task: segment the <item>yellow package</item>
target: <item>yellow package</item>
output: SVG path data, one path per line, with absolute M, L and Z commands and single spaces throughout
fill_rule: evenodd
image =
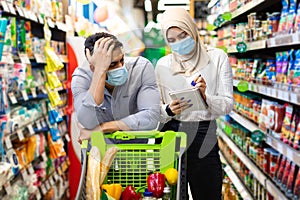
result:
M 37 146 L 37 139 L 35 135 L 33 136 L 31 136 L 28 140 L 27 144 L 27 148 L 25 149 L 27 149 L 26 153 L 27 157 L 28 160 L 27 160 L 29 163 L 33 161 L 35 158 L 35 154 Z
M 26 155 L 26 151 L 25 146 L 20 146 L 19 148 L 15 150 L 16 154 L 18 158 L 18 161 L 21 167 L 22 168 L 29 163 Z
M 59 79 L 56 73 L 54 72 L 50 73 L 47 73 L 47 78 L 49 85 L 52 90 L 56 88 L 62 87 L 62 84 Z
M 46 56 L 48 59 L 47 65 L 50 65 L 52 70 L 56 71 L 62 69 L 64 66 L 57 54 L 54 52 L 53 48 L 49 47 L 45 47 L 45 52 Z

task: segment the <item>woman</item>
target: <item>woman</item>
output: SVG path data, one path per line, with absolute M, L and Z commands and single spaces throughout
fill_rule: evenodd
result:
M 187 133 L 188 139 L 187 162 L 187 177 L 191 191 L 194 200 L 221 200 L 222 176 L 222 171 L 221 164 L 218 152 L 219 150 L 216 134 L 216 123 L 215 119 L 222 115 L 228 114 L 232 110 L 233 102 L 232 91 L 233 93 L 232 78 L 232 72 L 227 56 L 222 50 L 204 46 L 201 42 L 198 34 L 197 27 L 190 15 L 186 10 L 179 8 L 173 8 L 164 12 L 161 24 L 163 33 L 166 41 L 172 50 L 172 54 L 166 56 L 160 59 L 156 66 L 156 74 L 161 96 L 161 121 L 165 123 L 162 131 L 167 130 L 182 131 Z M 186 112 L 184 111 L 191 106 L 190 99 L 178 99 L 172 100 L 168 93 L 171 91 L 193 87 L 193 85 L 198 88 L 201 94 L 208 105 L 208 109 Z

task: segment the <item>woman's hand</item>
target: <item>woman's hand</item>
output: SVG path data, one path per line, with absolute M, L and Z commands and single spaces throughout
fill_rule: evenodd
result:
M 184 100 L 176 99 L 172 101 L 171 102 L 169 105 L 170 110 L 176 115 L 180 114 L 182 112 L 188 108 L 192 106 L 193 105 L 188 103 L 190 103 L 190 100 Z
M 108 38 L 100 38 L 100 39 L 96 41 L 94 45 L 94 49 L 92 54 L 92 56 L 90 51 L 87 47 L 86 51 L 86 55 L 87 59 L 90 64 L 92 69 L 96 70 L 98 69 L 102 70 L 107 71 L 111 63 L 112 59 L 112 52 L 114 47 L 113 40 L 114 39 Z
M 196 83 L 195 87 L 197 87 L 201 93 L 205 101 L 206 101 L 206 93 L 205 95 L 206 89 L 206 83 L 203 77 L 199 76 L 201 77 L 196 77 L 194 80 L 195 84 Z

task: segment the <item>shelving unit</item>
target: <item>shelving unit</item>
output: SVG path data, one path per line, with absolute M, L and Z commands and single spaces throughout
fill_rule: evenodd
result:
M 247 50 L 245 51 L 250 51 L 264 49 L 266 48 L 266 40 L 261 40 L 257 41 L 251 42 L 246 43 L 247 46 Z M 238 50 L 237 52 L 236 46 L 229 46 L 227 52 L 228 53 L 238 53 Z
M 44 20 L 42 16 L 26 9 L 12 4 L 6 1 L 0 1 L 0 6 L 3 10 L 1 14 L 2 17 L 13 17 L 19 20 L 29 21 L 31 34 L 38 39 L 44 38 L 44 23 L 47 23 L 51 32 L 51 41 L 56 41 L 56 47 L 59 48 L 58 42 L 64 42 L 64 46 L 66 50 L 66 37 L 68 32 L 73 30 L 73 26 L 60 22 L 55 22 L 47 16 Z M 4 147 L 6 151 L 16 147 L 15 142 L 20 141 L 24 143 L 28 140 L 24 140 L 36 134 L 36 136 L 40 138 L 41 133 L 48 133 L 53 126 L 48 121 L 49 115 L 48 117 L 49 108 L 38 118 L 34 118 L 33 116 L 27 117 L 25 123 L 19 123 L 20 127 L 12 130 L 5 134 Z M 50 166 L 47 170 L 51 170 L 43 179 L 42 183 L 37 189 L 37 191 L 30 194 L 30 199 L 43 199 L 43 197 L 49 190 L 53 186 L 59 181 L 63 181 L 64 191 L 60 191 L 60 199 L 65 195 L 69 187 L 67 172 L 70 162 L 68 158 L 60 156 L 58 159 L 51 159 L 53 166 Z M 29 104 L 36 104 L 47 101 L 48 97 L 48 94 L 44 85 L 39 82 L 32 88 L 27 87 L 19 92 L 14 89 L 8 90 L 7 103 L 10 108 L 21 106 L 25 107 Z M 0 187 L 0 200 L 11 191 L 13 185 L 18 180 L 20 180 L 27 184 L 28 178 L 36 175 L 36 165 L 42 162 L 46 163 L 50 161 L 45 152 L 40 155 L 38 151 L 35 150 L 34 156 L 36 156 L 35 160 L 25 161 L 23 165 L 19 167 L 20 171 L 13 176 L 12 180 L 7 180 L 4 187 Z M 39 70 L 39 71 L 43 70 L 46 63 L 45 55 L 44 55 L 39 52 L 30 57 L 25 52 L 21 53 L 19 52 L 14 55 L 10 52 L 4 52 L 1 61 L 2 65 L 20 63 L 30 65 L 30 71 Z M 64 66 L 65 74 L 61 70 L 59 78 L 67 76 L 67 69 L 68 59 L 67 55 L 57 55 Z M 67 150 L 66 142 L 71 141 L 67 130 L 65 131 L 61 131 L 62 147 Z M 62 107 L 59 111 L 64 122 L 65 123 L 68 119 L 65 115 L 66 107 Z M 68 92 L 68 88 L 64 87 L 60 88 L 60 95 Z M 63 130 L 63 124 L 56 123 L 57 127 Z M 49 146 L 47 144 L 48 138 L 44 137 L 45 146 Z M 4 114 L 9 115 L 10 110 L 7 110 Z M 48 149 L 47 153 L 51 152 L 51 148 Z M 16 149 L 15 150 L 14 156 L 16 156 Z M 34 76 L 34 72 L 30 75 Z M 7 79 L 11 79 L 10 75 Z M 56 169 L 56 165 L 60 165 Z M 63 52 L 58 50 L 57 50 L 57 52 Z M 46 174 L 46 167 L 44 169 Z M 25 148 L 23 145 L 21 148 Z
M 268 0 L 255 0 L 251 1 L 250 3 L 248 3 L 244 6 L 243 6 L 232 12 L 232 19 L 234 19 L 253 9 L 259 6 L 263 3 L 267 1 Z
M 226 168 L 225 166 L 224 170 L 230 179 L 233 183 L 236 188 L 241 196 L 244 200 L 253 200 L 253 198 L 242 181 L 240 180 L 238 176 L 234 170 L 227 161 L 227 160 L 221 151 L 219 152 L 221 160 L 221 161 L 225 163 L 226 164 Z
M 234 143 L 222 130 L 218 129 L 217 128 L 217 132 L 219 136 L 219 138 L 220 136 L 231 149 L 235 154 L 245 165 L 253 174 L 261 184 L 265 186 L 268 192 L 270 192 L 274 197 L 274 199 L 279 200 L 288 200 L 287 198 L 265 174 L 243 153 L 243 151 L 238 148 Z
M 275 149 L 280 153 L 287 157 L 294 162 L 299 166 L 300 166 L 300 152 L 296 150 L 290 146 L 284 143 L 280 140 L 275 138 L 271 135 L 263 131 L 256 125 L 252 122 L 246 118 L 237 113 L 233 111 L 228 115 L 231 117 L 237 122 L 252 132 L 257 130 L 263 132 L 265 135 L 265 139 L 266 143 L 273 147 Z
M 273 87 L 257 84 L 252 83 L 248 83 L 248 91 L 249 91 L 264 95 L 277 99 L 292 103 L 296 105 L 300 105 L 300 94 L 295 92 L 285 90 Z M 233 81 L 233 86 L 236 87 L 237 87 L 240 81 L 235 79 Z M 299 89 L 300 91 L 300 86 Z

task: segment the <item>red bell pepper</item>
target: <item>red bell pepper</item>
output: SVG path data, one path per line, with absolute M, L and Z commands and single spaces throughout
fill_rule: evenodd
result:
M 153 196 L 159 198 L 163 196 L 163 192 L 165 185 L 165 176 L 159 172 L 156 172 L 149 175 L 147 181 L 148 191 L 153 193 Z
M 121 200 L 138 200 L 142 199 L 142 197 L 140 193 L 136 193 L 135 188 L 132 186 L 127 186 L 124 191 L 123 191 L 121 196 Z

